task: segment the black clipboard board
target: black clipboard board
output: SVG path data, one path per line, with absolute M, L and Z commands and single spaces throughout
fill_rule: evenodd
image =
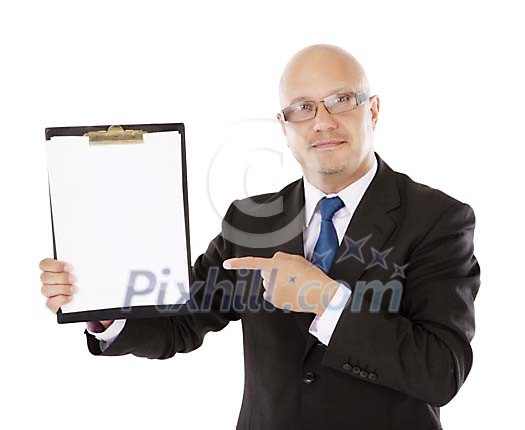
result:
M 186 243 L 186 249 L 188 273 L 188 278 L 191 282 L 192 277 L 191 270 L 189 215 L 185 134 L 184 123 L 159 123 L 155 124 L 131 124 L 118 126 L 110 125 L 59 127 L 50 127 L 45 129 L 45 140 L 47 141 L 56 136 L 82 136 L 91 132 L 97 132 L 108 133 L 113 127 L 118 127 L 127 132 L 133 133 L 139 130 L 152 133 L 159 132 L 178 131 L 180 135 L 181 167 Z M 153 318 L 186 313 L 186 302 L 172 305 L 160 306 L 132 306 L 126 310 L 121 307 L 64 313 L 60 308 L 57 312 L 57 323 L 64 323 L 122 319 Z M 50 183 L 48 177 L 48 185 L 50 208 L 53 245 L 53 258 L 58 260 L 53 213 L 53 206 Z

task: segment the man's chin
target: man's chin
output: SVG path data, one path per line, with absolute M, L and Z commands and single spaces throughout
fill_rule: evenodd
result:
M 344 165 L 331 165 L 327 166 L 321 166 L 317 169 L 319 174 L 328 175 L 333 175 L 338 174 L 344 171 L 346 166 Z

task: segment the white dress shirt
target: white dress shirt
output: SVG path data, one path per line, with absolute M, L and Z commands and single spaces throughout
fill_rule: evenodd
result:
M 374 155 L 373 165 L 368 172 L 356 181 L 337 193 L 328 195 L 315 187 L 303 176 L 305 199 L 305 216 L 303 233 L 304 257 L 310 261 L 316 243 L 320 233 L 321 223 L 321 216 L 318 202 L 324 197 L 330 197 L 339 196 L 345 205 L 334 214 L 333 222 L 340 245 L 352 217 L 361 199 L 377 171 L 377 161 Z M 327 345 L 336 326 L 341 314 L 351 295 L 351 291 L 344 284 L 340 284 L 335 294 L 322 314 L 315 317 L 309 328 L 309 333 L 318 338 L 323 344 Z M 126 321 L 125 319 L 117 319 L 105 331 L 98 333 L 91 331 L 88 326 L 87 331 L 95 336 L 100 342 L 100 347 L 102 351 L 109 347 L 123 329 Z
M 321 229 L 321 215 L 318 203 L 323 197 L 333 197 L 337 196 L 344 202 L 344 206 L 334 214 L 332 219 L 340 245 L 350 221 L 361 199 L 377 171 L 377 161 L 374 155 L 373 165 L 368 172 L 356 181 L 337 193 L 326 194 L 314 186 L 304 176 L 305 206 L 305 226 L 303 231 L 304 257 L 310 261 Z M 351 290 L 341 283 L 336 292 L 322 314 L 315 317 L 309 328 L 309 333 L 317 337 L 323 344 L 328 345 L 330 339 L 340 317 L 351 295 Z

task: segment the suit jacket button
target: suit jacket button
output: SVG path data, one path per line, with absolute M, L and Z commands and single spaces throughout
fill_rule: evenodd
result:
M 315 378 L 315 374 L 311 372 L 307 372 L 304 376 L 303 378 L 303 382 L 307 384 L 310 384 L 314 382 L 316 377 Z
M 364 370 L 363 369 L 360 373 L 360 376 L 364 378 L 366 378 L 368 376 L 368 372 Z
M 319 341 L 318 342 L 317 340 L 315 345 L 319 347 L 322 347 L 327 346 L 325 344 Z
M 375 373 L 371 372 L 368 375 L 368 379 L 372 380 L 373 381 L 377 379 L 377 377 Z
M 344 363 L 343 365 L 343 369 L 347 371 L 353 370 L 352 369 L 352 367 L 350 363 Z
M 358 374 L 362 371 L 361 370 L 358 366 L 354 366 L 356 367 L 353 367 L 352 371 L 354 374 Z

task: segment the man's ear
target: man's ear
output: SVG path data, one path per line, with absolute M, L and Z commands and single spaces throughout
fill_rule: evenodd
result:
M 287 137 L 287 133 L 285 123 L 282 117 L 281 113 L 277 113 L 276 117 L 280 124 L 284 135 L 285 135 L 286 144 L 289 148 L 290 145 Z
M 371 97 L 370 108 L 372 126 L 374 130 L 375 130 L 378 118 L 380 107 L 380 101 L 379 96 L 375 95 Z
M 286 129 L 284 121 L 282 117 L 281 113 L 277 113 L 276 116 L 276 118 L 279 122 L 281 126 L 283 132 L 286 137 Z

